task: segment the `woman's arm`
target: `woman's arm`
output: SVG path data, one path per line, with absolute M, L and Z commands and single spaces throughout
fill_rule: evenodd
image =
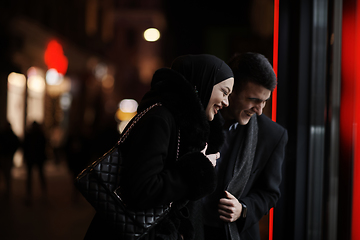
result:
M 159 110 L 158 114 L 150 112 L 141 119 L 133 129 L 128 138 L 123 146 L 123 151 L 125 160 L 120 187 L 122 197 L 127 204 L 133 207 L 140 208 L 147 208 L 162 204 L 167 204 L 174 201 L 181 200 L 191 200 L 199 198 L 213 190 L 215 183 L 215 173 L 212 165 L 206 156 L 200 152 L 187 153 L 181 157 L 176 162 L 177 132 L 175 122 L 171 114 L 164 110 Z

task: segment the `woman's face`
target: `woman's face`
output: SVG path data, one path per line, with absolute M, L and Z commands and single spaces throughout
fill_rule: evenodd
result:
M 229 104 L 228 98 L 230 94 L 232 91 L 234 82 L 234 78 L 231 77 L 215 85 L 214 85 L 211 96 L 209 102 L 205 111 L 207 117 L 209 121 L 212 121 L 214 117 L 218 112 L 218 111 L 224 107 L 227 107 Z

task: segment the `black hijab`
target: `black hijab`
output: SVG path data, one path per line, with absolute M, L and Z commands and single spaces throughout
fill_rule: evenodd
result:
M 229 66 L 222 60 L 212 55 L 204 54 L 198 55 L 186 55 L 176 58 L 172 64 L 171 68 L 179 73 L 184 76 L 186 80 L 190 82 L 190 84 L 194 86 L 195 91 L 197 91 L 199 97 L 204 108 L 206 109 L 212 93 L 213 86 L 220 82 L 229 78 L 233 77 L 233 73 Z

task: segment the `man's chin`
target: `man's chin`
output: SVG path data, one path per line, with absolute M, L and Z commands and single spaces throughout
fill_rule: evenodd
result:
M 241 118 L 239 122 L 240 125 L 247 125 L 251 117 L 247 117 L 249 118 Z

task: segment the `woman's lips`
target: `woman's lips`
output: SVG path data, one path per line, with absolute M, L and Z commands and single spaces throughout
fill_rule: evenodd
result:
M 220 109 L 221 111 L 222 107 L 220 106 L 215 105 L 214 107 L 214 111 L 216 115 Z

